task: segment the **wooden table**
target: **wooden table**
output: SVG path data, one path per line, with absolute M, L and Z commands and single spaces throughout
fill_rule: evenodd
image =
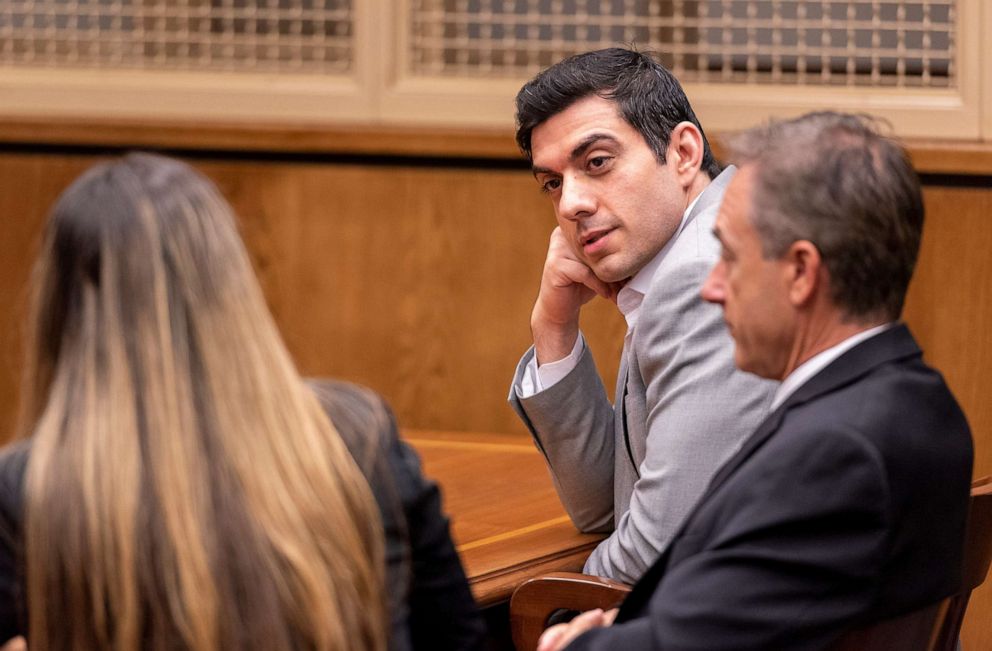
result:
M 517 435 L 415 430 L 406 430 L 403 437 L 418 450 L 423 461 L 425 474 L 438 482 L 443 490 L 444 507 L 451 518 L 453 537 L 463 562 L 474 595 L 480 606 L 485 607 L 507 601 L 515 587 L 530 576 L 553 571 L 581 571 L 585 559 L 603 536 L 579 533 L 569 519 L 559 501 L 542 457 L 528 437 Z

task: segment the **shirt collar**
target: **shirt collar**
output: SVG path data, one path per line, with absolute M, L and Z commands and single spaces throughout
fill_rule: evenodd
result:
M 690 203 L 684 212 L 678 228 L 656 255 L 631 278 L 617 294 L 617 306 L 627 321 L 628 328 L 632 328 L 636 320 L 636 314 L 649 288 L 656 271 L 667 253 L 671 248 L 685 226 L 689 215 L 702 195 L 702 191 Z
M 774 411 L 791 395 L 809 380 L 844 353 L 860 343 L 894 326 L 894 321 L 862 331 L 815 355 L 792 371 L 778 387 L 769 411 Z

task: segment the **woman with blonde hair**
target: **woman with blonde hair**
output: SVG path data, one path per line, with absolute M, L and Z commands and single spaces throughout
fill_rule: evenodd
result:
M 185 164 L 159 156 L 136 154 L 90 169 L 63 194 L 52 212 L 34 271 L 19 438 L 0 459 L 0 642 L 25 634 L 30 649 L 172 649 L 215 650 L 469 648 L 479 645 L 481 627 L 440 510 L 436 488 L 421 477 L 415 456 L 399 442 L 388 408 L 372 393 L 349 385 L 301 381 L 270 316 L 228 206 L 210 182 Z

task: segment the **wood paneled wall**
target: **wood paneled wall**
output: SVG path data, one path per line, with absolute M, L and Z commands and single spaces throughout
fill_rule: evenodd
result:
M 242 231 L 273 313 L 303 374 L 341 377 L 369 385 L 386 395 L 406 427 L 498 432 L 524 432 L 505 400 L 516 360 L 529 344 L 529 318 L 553 217 L 529 172 L 464 166 L 288 162 L 200 159 L 190 161 L 215 181 L 240 215 Z M 0 153 L 0 208 L 2 215 L 0 297 L 8 307 L 0 321 L 0 343 L 4 362 L 0 375 L 0 420 L 11 424 L 19 370 L 20 334 L 27 274 L 47 209 L 61 190 L 99 156 Z M 604 302 L 591 311 L 588 329 L 604 362 L 603 373 L 613 375 L 624 323 Z
M 216 182 L 240 215 L 242 231 L 273 312 L 303 374 L 341 377 L 371 386 L 389 399 L 404 427 L 524 433 L 505 400 L 514 365 L 529 343 L 528 317 L 536 293 L 548 235 L 554 224 L 549 205 L 526 170 L 506 162 L 514 154 L 507 134 L 507 144 L 481 148 L 478 161 L 463 158 L 473 151 L 444 139 L 424 139 L 426 158 L 356 157 L 354 138 L 344 141 L 348 159 L 304 154 L 289 156 L 187 152 L 186 158 Z M 992 475 L 992 261 L 992 153 L 919 146 L 914 151 L 924 170 L 942 175 L 926 177 L 927 222 L 919 264 L 904 314 L 920 340 L 930 363 L 943 371 L 971 421 L 976 443 L 975 476 Z M 25 283 L 47 209 L 61 190 L 81 171 L 106 155 L 98 150 L 0 145 L 0 299 L 5 307 L 0 319 L 0 441 L 9 435 L 17 393 Z M 625 324 L 611 305 L 597 300 L 584 313 L 584 328 L 607 384 L 611 387 Z M 975 595 L 963 635 L 966 650 L 992 648 L 992 587 Z M 332 152 L 334 138 L 325 138 L 321 146 Z M 396 152 L 410 155 L 401 142 Z
M 992 257 L 992 177 L 986 177 L 983 187 L 928 186 L 925 191 L 926 223 L 918 267 L 910 288 L 904 315 L 920 342 L 927 361 L 942 372 L 968 417 L 975 441 L 974 477 L 992 475 Z M 963 651 L 992 650 L 992 580 L 973 594 L 962 632 Z

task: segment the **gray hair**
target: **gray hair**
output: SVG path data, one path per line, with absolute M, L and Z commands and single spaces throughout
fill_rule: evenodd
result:
M 754 164 L 756 180 L 751 215 L 766 258 L 781 257 L 795 241 L 806 240 L 816 245 L 830 276 L 833 300 L 849 317 L 898 319 L 919 251 L 924 214 L 920 182 L 902 146 L 881 132 L 879 121 L 869 116 L 817 111 L 789 121 L 774 121 L 738 135 L 729 142 L 729 160 L 741 165 Z

